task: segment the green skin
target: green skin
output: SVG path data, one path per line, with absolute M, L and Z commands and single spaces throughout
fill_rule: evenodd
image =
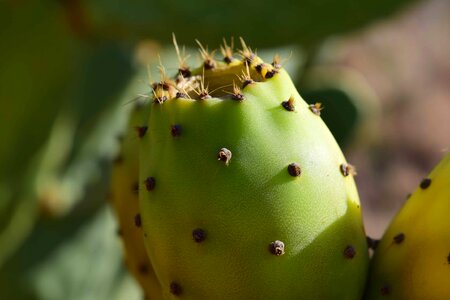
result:
M 131 113 L 129 124 L 121 146 L 121 150 L 118 159 L 115 163 L 112 170 L 111 189 L 111 203 L 118 222 L 118 232 L 123 243 L 125 258 L 125 262 L 130 272 L 142 288 L 145 295 L 145 299 L 161 299 L 162 295 L 161 288 L 148 258 L 144 244 L 141 228 L 137 227 L 134 220 L 139 211 L 138 198 L 138 191 L 134 190 L 134 186 L 138 184 L 139 171 L 138 142 L 138 137 L 136 133 L 135 127 L 141 124 L 146 115 L 146 110 L 139 103 Z
M 345 160 L 335 140 L 319 116 L 313 113 L 299 95 L 287 73 L 282 69 L 272 78 L 248 85 L 242 91 L 245 97 L 242 102 L 215 98 L 205 100 L 171 99 L 161 104 L 152 103 L 147 133 L 140 141 L 140 183 L 150 176 L 155 177 L 155 188 L 140 194 L 140 207 L 147 250 L 163 289 L 165 299 L 361 299 L 368 265 L 368 255 L 358 196 L 352 176 L 343 177 L 339 167 Z M 285 245 L 285 255 L 277 256 L 269 252 L 269 243 L 280 239 Z M 217 159 L 218 150 L 225 147 L 233 153 L 228 165 Z M 291 177 L 286 169 L 293 161 L 301 166 L 302 172 L 299 177 Z M 207 233 L 203 242 L 194 242 L 192 231 L 200 227 Z M 292 95 L 295 99 L 295 112 L 288 111 L 280 104 Z M 170 127 L 175 124 L 182 125 L 181 136 L 171 136 Z M 352 259 L 344 256 L 344 249 L 350 245 L 354 247 L 356 254 Z

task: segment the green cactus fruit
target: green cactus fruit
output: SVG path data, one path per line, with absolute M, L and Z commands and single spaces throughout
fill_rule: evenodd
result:
M 223 60 L 219 61 L 200 44 L 203 66 L 191 71 L 180 57 L 179 75 L 172 81 L 162 72 L 161 81 L 153 85 L 153 99 L 148 104 L 149 109 L 148 130 L 140 140 L 140 206 L 145 244 L 166 299 L 360 299 L 363 291 L 368 263 L 368 254 L 359 201 L 353 178 L 353 169 L 346 161 L 333 137 L 320 118 L 321 104 L 307 105 L 296 90 L 289 76 L 282 67 L 277 57 L 272 64 L 265 63 L 243 43 L 239 59 L 233 57 L 232 49 L 226 45 L 222 48 Z
M 114 162 L 111 181 L 111 203 L 118 221 L 119 227 L 117 232 L 123 243 L 126 264 L 130 272 L 138 282 L 142 288 L 147 299 L 157 299 L 162 299 L 161 288 L 147 255 L 143 240 L 139 210 L 139 204 L 138 200 L 139 186 L 138 180 L 139 174 L 139 164 L 138 139 L 145 129 L 141 127 L 143 116 L 145 116 L 145 109 L 141 103 L 137 103 L 131 114 L 126 134 L 121 138 L 122 142 L 120 153 Z
M 450 152 L 422 182 L 393 220 L 385 233 L 374 254 L 371 264 L 366 299 L 426 300 L 439 300 L 450 299 L 450 223 L 448 218 L 450 213 Z

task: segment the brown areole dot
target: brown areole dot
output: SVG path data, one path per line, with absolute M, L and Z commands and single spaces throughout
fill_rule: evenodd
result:
M 191 71 L 187 68 L 181 68 L 178 70 L 180 75 L 181 75 L 185 78 L 191 77 Z
M 289 164 L 287 169 L 290 176 L 297 177 L 301 175 L 301 167 L 296 163 L 293 163 Z
M 271 70 L 267 72 L 266 71 L 265 78 L 268 79 L 269 79 L 273 77 L 277 72 L 276 70 Z
M 295 106 L 294 104 L 295 100 L 293 96 L 291 95 L 288 100 L 284 101 L 281 103 L 283 107 L 284 108 L 288 111 L 295 111 Z
M 381 295 L 385 296 L 390 294 L 391 293 L 391 289 L 389 285 L 387 284 L 383 284 L 380 288 L 379 290 Z
M 344 250 L 344 256 L 349 259 L 353 259 L 356 254 L 356 250 L 355 249 L 352 245 L 348 245 Z
M 138 267 L 138 269 L 139 273 L 145 275 L 149 273 L 149 266 L 145 263 L 141 263 Z
M 141 215 L 140 214 L 136 214 L 134 217 L 134 222 L 136 227 L 141 227 L 142 223 L 141 219 Z
M 232 153 L 229 149 L 225 148 L 221 148 L 218 153 L 217 155 L 217 159 L 224 162 L 227 166 L 228 165 L 232 157 Z
M 367 236 L 366 239 L 368 248 L 373 249 L 371 250 L 376 250 L 377 246 L 378 247 L 380 240 L 371 238 L 372 237 Z
M 234 93 L 236 94 L 232 94 L 231 96 L 233 100 L 241 101 L 245 100 L 245 98 L 243 94 L 239 93 Z
M 214 52 L 216 51 L 209 52 L 197 39 L 196 41 L 200 48 L 199 50 L 204 63 L 203 64 L 205 69 L 208 70 L 212 69 L 216 67 L 216 63 L 214 59 Z
M 134 194 L 138 194 L 139 192 L 139 184 L 140 183 L 136 182 L 134 184 L 133 182 L 132 189 L 132 190 Z
M 242 61 L 246 64 L 250 66 L 256 55 L 253 53 L 248 53 L 245 55 L 244 56 Z
M 340 166 L 340 170 L 343 176 L 346 177 L 349 175 L 353 175 L 353 176 L 357 174 L 356 170 L 354 166 L 350 164 L 342 163 Z
M 282 67 L 281 62 L 281 56 L 279 54 L 275 54 L 273 57 L 273 59 L 271 65 L 277 69 L 280 69 Z
M 319 116 L 321 115 L 321 111 L 323 108 L 321 103 L 317 103 L 309 105 L 309 109 L 315 114 Z
M 121 228 L 117 228 L 116 230 L 116 234 L 119 236 L 122 236 L 123 234 L 123 230 Z
M 203 229 L 199 228 L 197 228 L 192 231 L 192 235 L 195 242 L 199 243 L 203 242 L 206 238 L 206 233 Z
M 171 134 L 173 137 L 177 137 L 181 135 L 181 125 L 177 124 L 171 126 Z
M 165 80 L 163 80 L 159 82 L 154 82 L 153 81 L 152 88 L 156 93 L 159 89 L 160 92 L 162 88 L 162 91 L 169 91 L 171 85 L 172 84 Z
M 449 265 L 450 264 L 450 251 L 447 257 L 447 261 Z
M 278 240 L 274 241 L 269 244 L 269 250 L 273 255 L 280 256 L 284 254 L 285 252 L 285 246 L 283 242 Z
M 274 60 L 271 64 L 274 68 L 279 69 L 281 69 L 282 66 L 279 62 L 279 61 Z
M 185 93 L 181 92 L 177 92 L 175 97 L 179 99 L 187 99 L 188 97 Z
M 114 193 L 113 195 L 112 191 L 108 190 L 105 194 L 105 200 L 106 202 L 110 202 L 113 201 L 114 197 Z
M 173 281 L 173 282 L 170 283 L 170 293 L 177 296 L 182 294 L 182 290 L 181 286 L 177 283 Z
M 212 98 L 207 91 L 203 91 L 205 92 L 200 93 L 199 98 L 201 100 L 211 99 Z
M 149 177 L 144 181 L 147 191 L 150 191 L 154 189 L 155 187 L 155 178 L 153 177 Z
M 422 180 L 420 184 L 420 188 L 423 189 L 427 189 L 431 184 L 431 179 L 427 178 L 426 178 Z
M 160 82 L 160 86 L 162 87 L 164 91 L 169 91 L 170 87 L 170 84 L 164 81 L 162 82 Z
M 259 64 L 255 66 L 255 70 L 259 73 L 261 73 L 263 66 L 262 62 L 261 64 Z
M 241 89 L 233 82 L 233 93 L 231 93 L 231 97 L 233 100 L 242 101 L 246 98 L 244 96 L 241 91 Z
M 204 61 L 204 66 L 205 70 L 210 70 L 215 68 L 216 67 L 216 63 L 215 61 L 211 59 L 208 59 Z
M 116 137 L 117 141 L 120 143 L 122 143 L 123 142 L 125 138 L 125 134 L 121 133 L 122 134 L 118 134 Z
M 393 237 L 393 241 L 397 244 L 399 244 L 403 242 L 405 238 L 405 234 L 404 233 L 401 233 L 397 234 L 397 235 Z
M 135 128 L 137 133 L 139 138 L 140 138 L 144 137 L 147 131 L 148 127 L 146 126 L 138 126 L 136 127 Z
M 155 98 L 154 103 L 162 104 L 163 102 L 167 101 L 168 97 L 167 99 L 167 96 L 163 95 L 164 96 L 156 97 Z
M 234 58 L 230 56 L 225 56 L 223 59 L 225 63 L 230 64 L 232 61 L 233 63 Z
M 113 163 L 117 165 L 122 163 L 124 159 L 122 154 L 119 154 L 114 158 Z
M 234 42 L 235 41 L 231 40 L 231 45 L 229 46 L 224 38 L 223 42 L 223 46 L 220 47 L 221 52 L 223 56 L 223 61 L 228 64 L 229 64 L 234 61 L 233 54 L 233 48 Z
M 242 89 L 243 89 L 247 86 L 254 83 L 255 81 L 251 79 L 245 79 L 242 85 Z

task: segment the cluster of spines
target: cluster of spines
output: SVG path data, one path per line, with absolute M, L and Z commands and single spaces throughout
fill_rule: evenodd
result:
M 245 41 L 241 38 L 242 49 L 238 51 L 246 65 L 252 68 L 261 75 L 264 79 L 269 79 L 276 75 L 281 67 L 279 56 L 274 57 L 274 63 L 277 58 L 279 63 L 266 64 L 261 58 L 257 56 L 256 51 L 254 52 L 251 48 L 246 45 Z
M 232 63 L 235 59 L 233 56 L 234 41 L 232 38 L 230 46 L 228 45 L 226 40 L 224 38 L 223 43 L 223 44 L 220 48 L 221 52 L 223 56 L 223 61 L 227 64 L 228 64 Z
M 213 70 L 226 67 L 234 62 L 240 60 L 243 64 L 244 69 L 240 75 L 236 76 L 236 80 L 242 84 L 236 84 L 233 80 L 231 92 L 226 92 L 232 99 L 240 101 L 245 100 L 241 91 L 247 86 L 258 81 L 251 73 L 250 70 L 254 70 L 262 80 L 269 79 L 276 75 L 282 67 L 280 55 L 275 55 L 272 63 L 266 63 L 247 45 L 241 37 L 242 49 L 237 52 L 241 59 L 236 58 L 233 48 L 234 44 L 233 39 L 229 45 L 224 39 L 223 45 L 219 48 L 222 55 L 222 62 L 216 59 L 215 54 L 216 50 L 210 51 L 198 41 L 200 55 L 203 61 L 202 65 L 203 71 Z M 161 80 L 158 82 L 151 83 L 152 93 L 149 97 L 156 103 L 161 104 L 170 99 L 179 98 L 187 99 L 191 98 L 199 100 L 204 100 L 212 98 L 212 92 L 208 91 L 208 86 L 204 84 L 204 75 L 194 75 L 187 62 L 189 56 L 185 54 L 184 47 L 181 51 L 173 35 L 173 40 L 179 63 L 177 76 L 173 79 L 169 78 L 164 68 L 161 64 L 159 68 Z

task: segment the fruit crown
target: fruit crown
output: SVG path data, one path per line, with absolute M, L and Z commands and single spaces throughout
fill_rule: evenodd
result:
M 265 63 L 251 48 L 247 46 L 244 40 L 240 37 L 241 47 L 235 56 L 233 38 L 230 44 L 224 39 L 220 49 L 222 57 L 217 59 L 216 50 L 210 51 L 197 40 L 196 41 L 199 46 L 199 50 L 202 61 L 202 65 L 192 70 L 187 63 L 188 55 L 186 55 L 184 47 L 181 51 L 176 40 L 175 35 L 173 35 L 173 41 L 179 62 L 177 74 L 174 78 L 168 77 L 166 71 L 161 62 L 159 67 L 160 81 L 151 84 L 153 94 L 149 97 L 156 103 L 161 104 L 170 99 L 179 98 L 195 100 L 204 100 L 212 98 L 230 98 L 234 100 L 240 101 L 244 100 L 244 96 L 241 91 L 251 84 L 267 80 L 275 76 L 282 68 L 280 55 L 275 55 L 271 63 Z

